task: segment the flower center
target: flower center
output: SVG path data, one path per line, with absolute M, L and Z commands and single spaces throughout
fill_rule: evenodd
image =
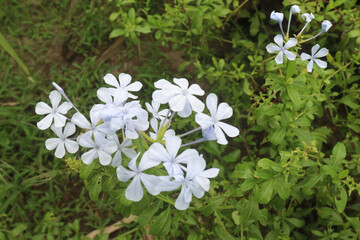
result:
M 187 93 L 189 93 L 187 89 L 186 89 L 182 91 L 182 94 L 185 96 L 189 94 Z

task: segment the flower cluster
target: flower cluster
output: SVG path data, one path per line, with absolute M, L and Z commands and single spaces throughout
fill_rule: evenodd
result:
M 302 33 L 307 27 L 310 22 L 316 17 L 311 13 L 306 13 L 302 14 L 302 17 L 305 22 L 305 24 L 299 33 L 290 38 L 289 35 L 290 25 L 292 16 L 294 13 L 296 14 L 301 12 L 300 8 L 296 5 L 293 5 L 290 9 L 288 24 L 286 34 L 284 33 L 282 24 L 285 14 L 273 11 L 270 16 L 271 19 L 276 21 L 279 23 L 280 29 L 282 34 L 279 34 L 274 37 L 274 41 L 276 44 L 271 43 L 266 46 L 267 51 L 271 53 L 274 52 L 279 52 L 275 58 L 276 64 L 282 64 L 284 55 L 287 59 L 291 61 L 296 59 L 297 54 L 288 50 L 288 49 L 296 46 L 313 39 L 317 37 L 323 33 L 328 31 L 332 25 L 329 20 L 323 20 L 321 26 L 321 30 L 315 35 L 305 40 L 300 40 L 303 38 Z M 328 64 L 324 61 L 317 58 L 325 57 L 329 53 L 328 49 L 324 48 L 319 49 L 321 45 L 317 44 L 312 47 L 311 51 L 311 55 L 304 53 L 300 54 L 301 61 L 310 60 L 307 66 L 307 71 L 312 73 L 314 62 L 321 68 L 326 68 Z M 284 46 L 284 41 L 286 42 Z
M 140 82 L 131 82 L 131 75 L 121 73 L 118 78 L 111 74 L 105 75 L 104 80 L 110 87 L 100 88 L 97 92 L 97 96 L 102 103 L 94 105 L 89 112 L 90 120 L 77 109 L 69 99 L 61 87 L 54 83 L 55 90 L 50 93 L 50 99 L 52 107 L 43 102 L 38 103 L 35 110 L 37 114 L 46 115 L 44 119 L 38 122 L 38 126 L 42 131 L 50 127 L 59 138 L 49 138 L 45 143 L 47 149 L 52 150 L 56 148 L 55 157 L 64 158 L 65 152 L 74 153 L 78 151 L 79 145 L 87 150 L 81 156 L 81 160 L 86 164 L 91 164 L 97 158 L 101 165 L 115 167 L 119 181 L 126 182 L 132 179 L 125 191 L 126 198 L 133 201 L 140 201 L 144 194 L 142 185 L 151 195 L 157 195 L 162 192 L 175 190 L 181 188 L 175 204 L 176 209 L 183 210 L 188 208 L 193 196 L 200 198 L 210 189 L 210 179 L 218 175 L 219 169 L 213 168 L 205 170 L 206 162 L 202 155 L 195 149 L 190 148 L 183 150 L 184 147 L 206 141 L 216 140 L 220 144 L 228 144 L 227 137 L 237 137 L 240 130 L 222 121 L 231 117 L 233 113 L 232 108 L 226 103 L 218 103 L 218 97 L 211 92 L 206 99 L 206 106 L 209 111 L 210 115 L 204 114 L 205 104 L 197 98 L 204 95 L 204 91 L 196 84 L 189 85 L 188 79 L 182 78 L 174 78 L 174 84 L 164 79 L 158 80 L 155 84 L 156 89 L 152 95 L 152 103 L 145 103 L 147 111 L 142 107 L 134 92 L 138 91 L 143 87 Z M 200 126 L 186 133 L 177 135 L 174 129 L 170 129 L 176 114 L 182 118 L 190 117 L 195 112 L 195 121 Z M 202 129 L 202 137 L 197 140 L 182 144 L 182 138 Z M 133 146 L 132 141 L 139 138 L 146 142 L 144 152 Z M 161 176 L 152 174 L 152 168 L 159 168 L 160 165 L 168 175 Z M 65 116 L 72 107 L 77 112 L 70 118 Z M 75 138 L 68 138 L 76 132 L 76 127 L 82 129 L 81 133 Z M 127 167 L 123 164 L 124 157 L 130 161 Z M 62 96 L 67 100 L 59 106 Z M 162 104 L 168 104 L 168 108 L 163 108 Z M 149 112 L 152 116 L 149 122 Z

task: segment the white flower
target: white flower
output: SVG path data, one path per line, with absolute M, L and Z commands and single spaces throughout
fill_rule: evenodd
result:
M 125 90 L 128 94 L 129 97 L 135 99 L 138 97 L 128 92 L 135 92 L 139 91 L 142 87 L 142 85 L 141 83 L 137 81 L 133 83 L 130 84 L 132 78 L 129 74 L 121 73 L 119 75 L 119 80 L 115 79 L 117 78 L 112 74 L 106 74 L 104 77 L 104 81 L 108 84 L 115 87 L 116 88 L 109 88 L 112 94 L 117 89 L 121 89 Z
M 280 24 L 283 22 L 284 14 L 279 12 L 272 11 L 270 17 L 271 19 L 276 21 Z
M 290 8 L 290 14 L 295 13 L 300 13 L 301 9 L 298 7 L 300 6 L 294 5 Z
M 320 49 L 320 45 L 318 44 L 317 44 L 313 46 L 311 50 L 311 57 L 309 54 L 303 53 L 300 56 L 303 61 L 306 60 L 310 60 L 310 61 L 307 66 L 307 70 L 308 72 L 312 72 L 313 66 L 313 62 L 314 62 L 321 68 L 326 68 L 328 63 L 322 60 L 316 58 L 318 58 L 326 56 L 329 52 L 329 50 L 325 48 Z
M 200 125 L 202 129 L 206 129 L 212 126 L 214 127 L 214 131 L 217 138 L 217 142 L 224 145 L 228 143 L 225 137 L 224 132 L 230 137 L 235 137 L 239 135 L 239 131 L 237 128 L 223 122 L 221 120 L 229 118 L 233 115 L 233 111 L 231 107 L 226 103 L 220 103 L 219 106 L 217 105 L 218 99 L 215 94 L 212 93 L 208 95 L 206 101 L 206 105 L 210 112 L 211 117 L 203 113 L 196 114 L 195 118 L 196 122 Z
M 302 18 L 303 18 L 305 22 L 309 23 L 310 22 L 315 18 L 313 14 L 312 13 L 308 14 L 310 13 L 304 13 L 303 15 L 302 13 Z
M 192 199 L 192 195 L 198 198 L 200 198 L 204 195 L 205 191 L 209 191 L 210 185 L 209 178 L 213 178 L 217 176 L 220 170 L 216 168 L 212 168 L 204 171 L 206 164 L 205 160 L 201 157 L 197 157 L 188 162 L 187 169 L 187 173 L 185 178 L 181 175 L 174 176 L 175 180 L 171 181 L 163 181 L 159 183 L 155 188 L 159 191 L 171 191 L 181 186 L 181 191 L 175 203 L 175 207 L 179 210 L 184 210 L 188 208 Z
M 145 103 L 147 110 L 152 114 L 154 118 L 162 120 L 167 117 L 169 113 L 169 109 L 166 109 L 159 111 L 160 105 L 161 104 L 155 101 L 153 101 L 152 100 L 151 105 L 149 103 Z
M 277 12 L 273 11 L 270 16 L 271 19 L 277 21 L 279 24 L 281 31 L 283 35 L 284 36 L 285 36 L 282 25 L 283 20 L 284 16 L 284 14 L 282 13 Z
M 217 138 L 214 130 L 214 126 L 211 126 L 205 129 L 202 129 L 202 134 L 203 138 L 205 141 L 209 141 L 216 140 Z
M 170 176 L 179 175 L 183 174 L 183 169 L 184 167 L 180 164 L 186 164 L 194 158 L 199 156 L 198 152 L 194 149 L 188 149 L 183 152 L 177 156 L 179 150 L 181 145 L 181 139 L 176 136 L 168 135 L 165 139 L 165 145 L 166 149 L 159 143 L 155 143 L 151 145 L 148 151 L 149 157 L 154 161 L 163 162 L 163 164 Z
M 299 7 L 297 5 L 293 5 L 290 9 L 288 24 L 287 31 L 287 37 L 289 33 L 290 25 L 293 12 L 294 13 L 299 13 L 301 11 Z
M 140 153 L 135 156 L 130 162 L 128 166 L 132 171 L 127 170 L 123 166 L 119 166 L 116 171 L 118 179 L 123 182 L 127 182 L 129 179 L 133 178 L 133 179 L 127 188 L 125 192 L 125 197 L 130 200 L 137 202 L 141 200 L 143 196 L 143 191 L 141 183 L 142 182 L 149 193 L 153 195 L 156 195 L 160 193 L 160 191 L 156 190 L 155 187 L 159 182 L 160 178 L 156 176 L 143 173 L 146 169 L 148 169 L 158 165 L 160 163 L 157 161 L 153 161 L 148 157 L 146 152 L 145 152 L 139 164 L 139 167 L 136 166 L 136 161 Z
M 79 147 L 77 142 L 72 140 L 68 139 L 68 137 L 75 133 L 76 129 L 74 124 L 70 123 L 67 123 L 65 127 L 63 133 L 61 127 L 55 127 L 55 125 L 52 125 L 51 128 L 53 131 L 58 137 L 59 138 L 51 138 L 46 140 L 45 145 L 48 150 L 52 150 L 56 148 L 55 155 L 58 158 L 62 158 L 65 154 L 65 147 L 68 153 L 76 153 Z
M 198 99 L 193 95 L 204 96 L 204 92 L 198 84 L 193 84 L 189 87 L 188 79 L 182 78 L 174 78 L 174 82 L 178 85 L 172 85 L 169 81 L 162 79 L 155 82 L 155 87 L 162 90 L 155 90 L 152 96 L 154 101 L 158 102 L 162 104 L 169 103 L 171 111 L 179 112 L 178 113 L 180 117 L 186 117 L 190 116 L 193 110 L 196 112 L 202 112 L 204 108 L 204 104 Z
M 64 126 L 66 122 L 66 117 L 64 116 L 72 106 L 69 102 L 65 102 L 59 106 L 59 104 L 61 100 L 61 96 L 59 92 L 55 90 L 50 93 L 49 97 L 52 105 L 52 109 L 47 103 L 41 102 L 37 103 L 35 110 L 36 114 L 41 115 L 48 114 L 47 116 L 43 118 L 40 122 L 37 123 L 38 128 L 42 130 L 49 128 L 53 121 L 54 119 L 54 125 L 59 128 Z
M 93 141 L 91 137 L 82 137 L 78 136 L 77 141 L 81 147 L 82 146 L 86 148 L 92 148 L 91 150 L 83 154 L 82 154 L 81 158 L 84 163 L 88 165 L 92 163 L 94 159 L 99 158 L 101 165 L 109 165 L 112 159 L 112 158 L 111 154 L 115 152 L 117 149 L 116 143 L 114 141 L 110 141 L 102 137 L 95 138 L 95 142 Z
M 132 140 L 128 138 L 125 138 L 123 142 L 120 144 L 118 136 L 114 134 L 115 135 L 110 135 L 109 134 L 108 139 L 113 141 L 116 143 L 117 149 L 114 156 L 112 160 L 112 166 L 117 167 L 121 165 L 122 161 L 122 153 L 127 157 L 130 159 L 134 158 L 136 156 L 136 152 L 135 150 L 131 148 L 132 144 Z
M 274 52 L 279 52 L 275 59 L 276 63 L 278 64 L 282 64 L 283 62 L 283 54 L 290 60 L 295 60 L 296 56 L 296 54 L 287 50 L 287 49 L 292 47 L 296 45 L 297 44 L 297 40 L 294 38 L 290 38 L 288 42 L 283 47 L 283 36 L 279 34 L 274 37 L 274 40 L 277 45 L 271 43 L 266 46 L 267 51 L 271 53 Z
M 327 20 L 323 20 L 322 24 L 321 25 L 321 32 L 327 32 L 330 28 L 332 26 L 331 22 Z
M 93 134 L 95 138 L 104 138 L 106 134 L 110 134 L 114 132 L 109 128 L 109 125 L 105 123 L 99 124 L 100 120 L 101 120 L 99 115 L 98 112 L 92 110 L 91 109 L 90 114 L 91 124 L 85 117 L 85 116 L 80 113 L 79 112 L 74 114 L 71 120 L 75 125 L 83 129 L 88 130 L 87 132 L 79 136 L 81 138 L 91 138 Z

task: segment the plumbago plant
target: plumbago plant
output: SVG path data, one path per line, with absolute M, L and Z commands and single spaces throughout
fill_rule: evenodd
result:
M 199 79 L 203 79 L 235 100 L 234 116 L 244 119 L 240 138 L 238 129 L 222 122 L 232 116 L 232 109 L 225 103 L 219 103 L 215 94 L 208 94 L 204 104 L 197 98 L 205 94 L 197 84 L 190 85 L 185 79 L 174 79 L 174 84 L 162 79 L 156 82 L 152 100 L 142 108 L 135 94 L 142 87 L 140 82 L 131 83 L 130 75 L 120 74 L 118 78 L 108 73 L 104 78 L 108 88 L 100 88 L 96 94 L 102 103 L 92 107 L 88 118 L 81 114 L 59 86 L 50 95 L 51 107 L 44 103 L 37 104 L 36 112 L 47 116 L 37 124 L 40 129 L 52 128 L 58 138 L 49 139 L 44 143 L 48 149 L 55 149 L 55 156 L 61 158 L 68 152 L 72 154 L 83 148 L 80 160 L 72 155 L 66 161 L 70 168 L 80 173 L 91 199 L 112 206 L 121 219 L 131 214 L 139 216 L 118 239 L 144 238 L 145 233 L 165 239 L 360 239 L 359 203 L 360 147 L 358 139 L 359 127 L 357 71 L 358 57 L 350 51 L 347 55 L 339 52 L 333 57 L 326 39 L 325 32 L 333 30 L 330 25 L 339 19 L 336 7 L 344 3 L 351 7 L 350 1 L 330 1 L 323 17 L 312 13 L 320 2 L 284 1 L 289 7 L 289 15 L 273 11 L 269 19 L 280 24 L 279 34 L 272 36 L 274 43 L 265 43 L 267 36 L 259 32 L 257 45 L 234 34 L 232 41 L 234 49 L 247 44 L 247 49 L 229 58 L 219 59 L 212 57 L 213 66 L 209 67 L 195 61 Z M 215 22 L 235 13 L 228 11 L 209 11 L 227 7 L 221 0 L 214 4 L 204 1 L 202 14 L 208 16 L 206 24 L 195 24 L 199 14 L 190 14 L 186 19 L 182 13 L 186 9 L 196 10 L 190 1 L 182 3 L 185 7 L 167 5 L 164 16 L 135 17 L 137 10 L 131 8 L 111 16 L 112 20 L 128 19 L 112 32 L 111 37 L 124 36 L 137 44 L 143 34 L 153 30 L 156 39 L 180 44 L 190 40 L 181 34 L 194 34 L 192 46 L 198 46 L 197 41 L 216 36 L 221 31 L 210 16 L 216 14 Z M 352 20 L 359 11 L 346 8 L 342 15 L 351 26 L 351 35 L 355 37 L 357 30 Z M 176 20 L 187 19 L 186 31 L 175 31 Z M 264 15 L 258 11 L 251 24 L 259 27 Z M 191 131 L 182 133 L 185 124 L 197 126 Z M 229 137 L 235 137 L 232 147 L 225 148 Z M 242 62 L 244 54 L 249 54 L 250 66 Z M 66 101 L 60 105 L 61 94 Z M 258 30 L 249 33 L 255 37 Z M 287 27 L 283 25 L 288 15 Z M 188 148 L 195 144 L 197 150 Z M 251 73 L 245 71 L 253 66 Z M 246 110 L 248 115 L 239 114 Z M 66 112 L 75 111 L 72 116 Z
M 111 74 L 106 74 L 103 81 L 112 87 L 100 88 L 97 92 L 97 96 L 103 103 L 94 105 L 90 111 L 90 121 L 79 111 L 69 99 L 61 87 L 54 83 L 55 90 L 50 93 L 51 107 L 42 101 L 37 104 L 35 110 L 38 115 L 47 115 L 36 124 L 41 131 L 50 128 L 58 137 L 46 140 L 45 145 L 48 150 L 55 150 L 56 158 L 63 158 L 67 152 L 74 154 L 79 150 L 79 145 L 86 151 L 80 156 L 83 164 L 80 169 L 80 175 L 86 179 L 91 179 L 87 184 L 92 199 L 96 200 L 101 190 L 101 181 L 104 176 L 109 176 L 110 182 L 107 188 L 116 188 L 117 183 L 111 180 L 116 171 L 116 175 L 119 181 L 127 185 L 126 190 L 121 193 L 121 186 L 118 198 L 124 196 L 128 201 L 139 202 L 144 198 L 144 189 L 150 194 L 164 201 L 174 205 L 176 209 L 183 210 L 188 209 L 193 197 L 200 198 L 210 189 L 210 178 L 215 178 L 219 172 L 218 168 L 206 169 L 206 161 L 196 149 L 186 148 L 191 145 L 214 140 L 223 145 L 228 143 L 226 136 L 235 137 L 239 135 L 239 129 L 223 122 L 233 115 L 233 109 L 226 103 L 218 103 L 218 98 L 213 92 L 206 97 L 206 105 L 210 115 L 203 113 L 205 104 L 196 97 L 203 96 L 204 92 L 197 83 L 189 86 L 188 80 L 184 78 L 174 78 L 174 84 L 164 79 L 159 80 L 154 84 L 157 89 L 152 95 L 152 103 L 146 103 L 146 110 L 142 108 L 134 93 L 143 88 L 140 82 L 131 82 L 131 75 L 121 73 L 118 78 Z M 177 115 L 182 118 L 188 118 L 196 111 L 195 121 L 200 126 L 188 132 L 177 135 L 172 126 L 176 125 L 173 117 Z M 181 188 L 174 204 L 171 199 L 158 194 L 164 192 L 170 192 Z M 185 136 L 190 136 L 199 130 L 203 133 L 201 138 L 191 142 L 183 143 Z M 75 138 L 76 127 L 82 129 L 81 133 Z M 77 111 L 71 117 L 67 114 L 70 109 Z M 96 168 L 97 172 L 94 178 L 88 178 Z M 69 160 L 68 164 L 74 166 L 76 160 Z M 66 99 L 60 106 L 62 95 Z M 164 104 L 168 104 L 169 108 L 163 108 Z M 149 122 L 149 112 L 152 116 Z M 156 207 L 150 211 L 157 211 Z

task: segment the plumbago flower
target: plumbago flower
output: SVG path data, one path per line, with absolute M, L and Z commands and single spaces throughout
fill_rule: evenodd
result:
M 132 171 L 130 171 L 121 166 L 116 169 L 118 179 L 123 182 L 127 182 L 129 179 L 133 178 L 132 182 L 130 183 L 125 192 L 125 197 L 130 200 L 137 202 L 143 198 L 144 193 L 141 184 L 142 182 L 148 192 L 153 195 L 157 195 L 161 192 L 154 188 L 160 180 L 160 178 L 154 175 L 150 175 L 142 172 L 148 169 L 156 166 L 160 164 L 160 161 L 153 160 L 149 156 L 149 154 L 145 153 L 142 158 L 139 164 L 139 167 L 136 166 L 136 161 L 140 154 L 138 154 L 131 160 L 128 166 Z
M 175 207 L 179 210 L 184 210 L 188 208 L 192 199 L 192 195 L 198 198 L 200 198 L 204 195 L 205 191 L 209 191 L 210 187 L 210 183 L 209 178 L 213 178 L 217 176 L 220 170 L 216 168 L 212 168 L 204 171 L 206 164 L 205 160 L 200 156 L 193 159 L 188 163 L 186 177 L 182 175 L 176 175 L 173 181 L 167 180 L 163 180 L 154 188 L 160 192 L 165 191 L 173 191 L 181 186 L 181 191 L 175 203 Z
M 180 117 L 186 117 L 190 116 L 193 110 L 196 112 L 202 112 L 204 108 L 204 104 L 197 98 L 193 95 L 201 96 L 205 94 L 198 84 L 193 84 L 189 87 L 188 79 L 182 78 L 174 78 L 174 82 L 178 85 L 177 86 L 172 84 L 168 81 L 164 79 L 155 82 L 155 87 L 161 90 L 155 90 L 152 96 L 154 101 L 158 102 L 162 104 L 169 103 L 170 109 L 173 111 L 177 112 Z
M 205 109 L 205 104 L 196 97 L 204 95 L 204 91 L 196 84 L 189 85 L 188 79 L 182 78 L 174 78 L 175 85 L 164 79 L 155 82 L 156 90 L 152 93 L 153 98 L 150 104 L 146 102 L 146 109 L 142 108 L 140 101 L 132 100 L 138 97 L 132 94 L 140 89 L 143 85 L 139 82 L 131 83 L 131 76 L 127 74 L 120 74 L 118 80 L 111 74 L 107 74 L 104 78 L 105 82 L 113 87 L 98 89 L 97 95 L 101 103 L 95 105 L 89 110 L 90 122 L 74 105 L 66 95 L 64 90 L 54 82 L 53 86 L 58 90 L 51 92 L 50 97 L 52 108 L 42 102 L 36 105 L 36 113 L 41 115 L 49 114 L 37 124 L 40 129 L 51 128 L 57 137 L 46 140 L 45 145 L 47 149 L 51 150 L 55 149 L 55 156 L 61 158 L 68 152 L 75 153 L 81 147 L 86 149 L 81 155 L 81 159 L 84 164 L 89 165 L 99 158 L 96 170 L 96 176 L 101 175 L 101 170 L 106 167 L 115 168 L 119 181 L 126 182 L 131 181 L 124 191 L 127 199 L 138 202 L 144 197 L 144 190 L 155 196 L 163 191 L 173 191 L 180 187 L 182 187 L 175 203 L 176 209 L 183 210 L 189 207 L 193 195 L 200 199 L 210 188 L 210 179 L 218 175 L 219 169 L 212 168 L 205 171 L 206 161 L 198 151 L 187 147 L 205 141 L 217 140 L 221 144 L 228 144 L 225 135 L 232 137 L 238 136 L 239 132 L 237 128 L 223 122 L 223 120 L 231 117 L 233 113 L 231 107 L 225 103 L 217 104 L 217 98 L 216 94 L 210 94 L 206 99 L 206 104 L 211 116 L 200 113 Z M 173 124 L 176 113 L 182 118 L 191 116 L 193 111 L 197 112 L 195 119 L 200 126 L 176 137 L 173 126 L 181 126 L 181 124 Z M 185 136 L 190 136 L 199 130 L 203 131 L 200 139 L 183 142 Z M 77 141 L 67 138 L 76 133 L 76 127 L 80 128 L 82 133 L 74 137 Z M 77 111 L 72 116 L 66 112 L 71 108 Z M 67 102 L 59 106 L 61 96 L 65 98 Z M 107 177 L 109 172 L 108 169 L 102 177 Z M 123 163 L 130 161 L 127 167 Z M 92 178 L 95 174 L 91 174 L 87 177 Z M 72 121 L 65 125 L 67 119 Z M 152 116 L 149 123 L 149 112 Z M 162 107 L 161 104 L 170 104 Z M 149 128 L 150 124 L 154 132 Z
M 55 128 L 56 127 L 60 128 L 64 126 L 66 122 L 66 117 L 62 115 L 67 113 L 72 107 L 71 103 L 65 102 L 59 106 L 59 104 L 61 100 L 61 96 L 59 92 L 55 90 L 50 93 L 49 97 L 52 105 L 52 108 L 48 105 L 46 103 L 42 102 L 37 103 L 35 110 L 36 114 L 40 115 L 44 115 L 47 114 L 47 116 L 43 118 L 40 122 L 37 123 L 38 128 L 42 130 L 44 130 L 50 127 L 54 119 Z
M 74 134 L 76 130 L 75 125 L 71 123 L 67 123 L 63 132 L 61 127 L 59 128 L 54 125 L 51 126 L 51 130 L 59 137 L 57 138 L 51 138 L 46 140 L 45 145 L 48 150 L 52 150 L 56 148 L 55 155 L 58 158 L 62 158 L 65 154 L 65 148 L 69 153 L 73 153 L 77 152 L 79 147 L 77 142 L 72 140 L 68 139 L 68 137 Z
M 302 60 L 310 60 L 307 66 L 307 71 L 311 73 L 313 68 L 313 64 L 314 62 L 321 68 L 326 68 L 327 66 L 327 62 L 324 61 L 316 58 L 325 57 L 329 52 L 329 50 L 325 48 L 321 48 L 320 50 L 320 46 L 321 45 L 317 44 L 311 48 L 311 57 L 309 54 L 303 53 L 300 56 Z
M 288 39 L 289 35 L 291 19 L 293 13 L 300 13 L 301 9 L 297 5 L 293 5 L 290 9 L 289 19 L 288 23 L 287 32 L 285 36 L 282 26 L 284 15 L 280 13 L 273 11 L 270 16 L 271 19 L 276 21 L 279 23 L 281 32 L 282 33 L 275 36 L 274 40 L 276 44 L 271 43 L 266 46 L 267 51 L 271 53 L 274 52 L 279 52 L 274 61 L 278 64 L 283 64 L 283 54 L 290 60 L 295 60 L 297 55 L 298 54 L 288 51 L 288 49 L 297 45 L 311 40 L 317 37 L 323 33 L 328 31 L 332 26 L 331 22 L 327 20 L 323 20 L 321 24 L 321 29 L 319 33 L 308 39 L 302 41 L 302 34 L 308 25 L 315 17 L 312 13 L 306 13 L 302 14 L 305 24 L 299 33 L 294 38 L 290 38 L 284 46 L 284 38 Z M 307 66 L 308 72 L 312 72 L 313 62 L 317 63 L 320 68 L 326 68 L 328 64 L 324 61 L 315 58 L 325 57 L 328 53 L 328 51 L 326 48 L 322 48 L 317 54 L 316 52 L 320 47 L 317 43 L 312 49 L 312 54 L 311 56 L 305 53 L 300 55 L 301 60 L 310 60 Z M 298 39 L 300 40 L 298 43 Z
M 239 135 L 239 130 L 235 127 L 220 121 L 229 118 L 234 114 L 232 108 L 226 103 L 220 103 L 219 106 L 217 105 L 218 99 L 215 94 L 212 93 L 208 95 L 206 101 L 206 105 L 210 112 L 211 116 L 201 113 L 196 114 L 195 118 L 196 122 L 200 125 L 202 129 L 207 129 L 210 127 L 214 127 L 214 133 L 216 136 L 218 143 L 224 145 L 228 143 L 225 136 L 224 132 L 230 137 L 235 137 Z M 211 132 L 211 129 L 207 130 Z
M 288 42 L 284 45 L 283 44 L 284 40 L 282 35 L 279 34 L 274 37 L 274 42 L 278 45 L 271 43 L 266 46 L 267 51 L 271 53 L 274 52 L 279 52 L 275 59 L 276 63 L 278 64 L 282 64 L 283 62 L 283 55 L 285 54 L 286 58 L 290 60 L 295 60 L 296 56 L 296 54 L 292 52 L 288 51 L 288 48 L 294 47 L 297 43 L 297 40 L 294 38 L 290 38 Z

